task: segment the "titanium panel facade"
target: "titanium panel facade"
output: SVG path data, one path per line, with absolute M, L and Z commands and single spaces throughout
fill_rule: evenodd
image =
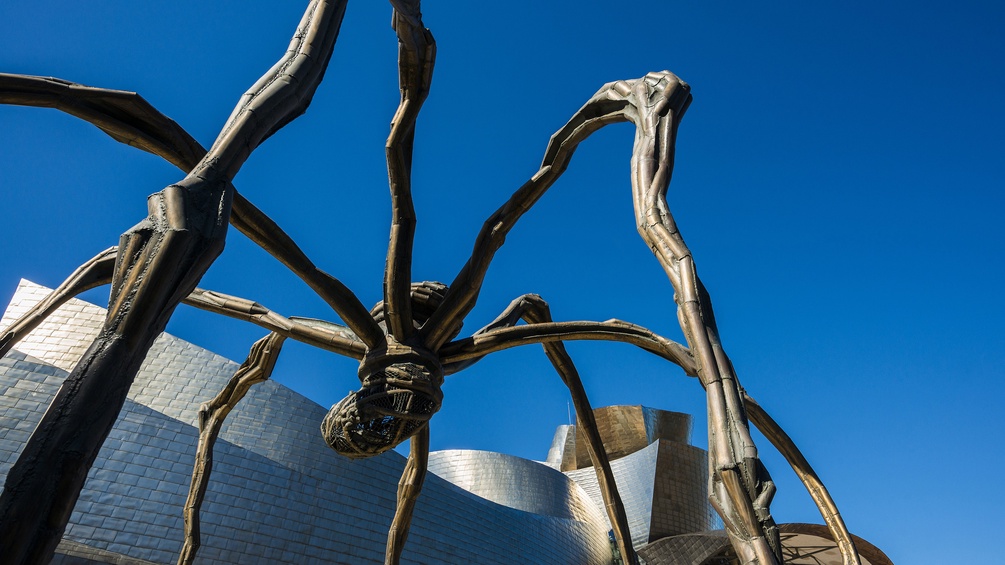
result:
M 637 549 L 650 541 L 650 529 L 658 448 L 658 444 L 652 444 L 644 449 L 622 458 L 611 461 L 616 483 L 627 514 L 633 546 Z M 593 498 L 595 503 L 603 507 L 603 501 L 594 467 L 565 472 L 568 476 L 578 483 Z
M 369 459 L 354 461 L 340 457 L 325 445 L 317 428 L 327 409 L 274 382 L 257 385 L 231 414 L 217 443 L 213 474 L 202 512 L 203 530 L 200 564 L 266 563 L 329 564 L 382 563 L 387 530 L 394 512 L 396 486 L 406 459 L 393 451 Z M 187 493 L 197 440 L 196 413 L 199 404 L 217 394 L 239 365 L 164 333 L 156 342 L 130 391 L 126 404 L 89 474 L 65 534 L 60 563 L 82 563 L 86 552 L 91 563 L 174 564 L 182 543 L 182 509 Z M 571 504 L 567 511 L 540 514 L 492 502 L 430 474 L 417 505 L 402 563 L 533 563 L 604 564 L 612 562 L 606 523 L 584 503 Z M 105 314 L 102 309 L 74 299 L 0 361 L 0 478 L 5 476 L 69 370 L 95 334 Z M 0 327 L 4 327 L 49 291 L 23 280 Z M 551 469 L 528 462 L 517 464 L 500 459 L 492 469 L 532 469 L 536 465 L 543 484 L 558 484 Z M 565 486 L 569 501 L 586 500 L 575 488 Z
M 507 507 L 542 515 L 577 520 L 602 526 L 597 534 L 606 536 L 606 515 L 577 483 L 565 475 L 540 463 L 501 453 L 471 450 L 448 450 L 430 453 L 428 468 L 430 472 L 470 493 Z
M 406 459 L 394 451 L 369 459 L 349 461 L 326 447 L 317 426 L 327 410 L 273 381 L 256 385 L 230 416 L 217 443 L 213 475 L 203 508 L 203 540 L 199 564 L 269 563 L 336 564 L 382 563 L 387 529 L 394 511 L 397 483 Z M 186 498 L 197 439 L 197 406 L 221 389 L 239 365 L 166 334 L 159 337 L 130 390 L 126 404 L 92 468 L 52 564 L 57 565 L 167 565 L 175 563 L 182 539 L 181 508 Z M 593 466 L 578 468 L 583 447 L 577 443 L 575 426 L 559 426 L 545 464 L 491 452 L 459 451 L 431 452 L 428 475 L 402 559 L 405 564 L 459 563 L 608 564 L 613 560 L 606 515 Z M 707 501 L 707 452 L 689 445 L 690 418 L 686 415 L 638 406 L 616 406 L 596 410 L 602 436 L 616 457 L 611 463 L 628 516 L 633 544 L 649 565 L 734 563 L 729 543 Z M 0 360 L 0 479 L 5 476 L 67 374 L 93 339 L 105 315 L 102 309 L 74 299 Z M 786 563 L 840 563 L 838 553 L 824 525 L 780 524 Z M 48 293 L 48 289 L 23 281 L 0 325 L 4 327 Z M 891 565 L 882 551 L 855 536 L 864 564 Z
M 709 530 L 719 527 L 720 522 L 707 500 L 708 464 L 706 450 L 689 445 L 691 419 L 689 415 L 638 406 L 611 406 L 595 409 L 595 415 L 602 438 L 610 456 L 616 483 L 628 516 L 633 546 L 637 549 L 664 537 Z M 558 467 L 584 488 L 597 505 L 604 507 L 595 471 L 588 457 L 584 460 L 585 446 L 578 437 L 574 443 L 568 439 L 576 435 L 576 426 L 561 426 L 557 431 L 549 453 L 547 464 Z M 572 461 L 576 462 L 574 470 L 566 470 Z M 576 450 L 570 454 L 570 445 Z
M 617 459 L 629 455 L 645 448 L 659 439 L 663 439 L 685 444 L 689 444 L 691 429 L 691 417 L 686 414 L 654 409 L 638 405 L 620 405 L 597 408 L 593 410 L 600 435 L 610 459 Z M 585 444 L 585 438 L 575 433 L 575 453 L 576 469 L 593 466 Z

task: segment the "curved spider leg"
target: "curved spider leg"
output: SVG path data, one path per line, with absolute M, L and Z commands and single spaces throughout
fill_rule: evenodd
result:
M 562 341 L 550 341 L 541 343 L 547 357 L 569 390 L 580 427 L 584 431 L 587 449 L 594 466 L 606 511 L 612 527 L 617 547 L 625 564 L 637 564 L 638 560 L 631 542 L 631 536 L 626 512 L 616 485 L 614 474 L 596 423 L 595 416 L 579 374 Z M 475 335 L 487 333 L 497 329 L 514 326 L 522 318 L 531 328 L 538 324 L 553 322 L 549 306 L 538 294 L 526 294 L 517 298 L 491 323 L 477 331 Z M 469 365 L 481 358 L 469 359 Z
M 411 305 L 411 261 L 416 220 L 411 193 L 411 172 L 415 125 L 420 109 L 430 89 L 436 52 L 435 41 L 431 33 L 422 23 L 419 0 L 391 0 L 394 10 L 392 25 L 398 37 L 398 56 L 400 103 L 392 120 L 390 133 L 385 146 L 389 183 L 392 200 L 392 220 L 384 279 L 384 300 L 388 333 L 400 342 L 408 342 L 414 333 Z
M 301 318 L 286 318 L 253 301 L 196 287 L 181 303 L 204 310 L 252 323 L 292 339 L 329 351 L 356 359 L 362 359 L 367 349 L 365 344 L 348 328 L 330 322 Z M 80 267 L 44 299 L 34 305 L 0 334 L 0 356 L 4 355 L 18 342 L 37 327 L 51 314 L 70 299 L 87 290 L 111 283 L 117 248 L 112 247 L 96 256 Z
M 410 528 L 412 515 L 427 472 L 430 433 L 428 424 L 410 438 L 410 453 L 404 470 L 398 485 L 396 511 L 389 530 L 385 554 L 385 565 L 398 565 Z
M 385 337 L 383 332 L 370 316 L 367 309 L 353 292 L 338 279 L 318 268 L 292 239 L 269 217 L 240 194 L 235 192 L 231 224 L 297 275 L 321 298 L 331 307 L 359 339 L 370 349 L 378 349 L 385 344 Z
M 844 565 L 861 565 L 860 557 L 854 541 L 845 524 L 836 504 L 823 483 L 793 441 L 759 404 L 745 392 L 743 392 L 744 405 L 750 420 L 776 448 L 785 458 L 801 481 L 815 503 L 841 553 Z
M 711 478 L 710 501 L 723 519 L 732 544 L 744 564 L 773 565 L 781 560 L 778 532 L 768 509 L 775 487 L 759 459 L 749 432 L 737 379 L 719 341 L 708 296 L 695 273 L 693 259 L 678 231 L 666 204 L 665 195 L 673 168 L 674 142 L 678 125 L 691 100 L 689 87 L 669 72 L 659 72 L 635 80 L 610 83 L 601 88 L 550 141 L 541 169 L 510 198 L 485 224 L 476 241 L 473 255 L 452 283 L 440 309 L 419 331 L 427 344 L 435 349 L 447 341 L 446 337 L 474 305 L 491 258 L 522 213 L 530 208 L 566 167 L 576 146 L 592 132 L 609 123 L 629 121 L 637 125 L 632 160 L 632 183 L 638 229 L 644 240 L 649 244 L 674 287 L 680 324 L 698 363 L 696 372 L 705 390 L 709 408 L 709 450 Z
M 444 345 L 439 352 L 444 365 L 444 374 L 449 375 L 458 372 L 491 353 L 523 345 L 561 341 L 613 341 L 631 344 L 665 359 L 680 367 L 690 376 L 697 376 L 698 367 L 689 349 L 682 345 L 659 335 L 641 326 L 619 320 L 614 319 L 603 322 L 583 321 L 539 323 L 528 325 L 486 329 L 485 333 L 477 333 L 467 338 L 456 340 Z
M 75 504 L 88 471 L 125 401 L 126 393 L 150 346 L 182 299 L 189 294 L 223 248 L 233 195 L 232 180 L 248 157 L 260 143 L 304 111 L 322 77 L 334 45 L 346 3 L 312 0 L 285 56 L 243 96 L 210 151 L 185 178 L 148 198 L 149 216 L 122 236 L 110 296 L 108 313 L 101 332 L 63 384 L 7 476 L 4 490 L 0 497 L 0 546 L 11 549 L 4 557 L 9 564 L 41 564 L 50 561 Z
M 180 126 L 155 108 L 137 93 L 82 85 L 58 78 L 4 73 L 0 73 L 0 104 L 52 108 L 77 117 L 97 127 L 115 140 L 161 157 L 186 172 L 192 170 L 206 153 L 205 149 Z
M 0 357 L 4 356 L 15 344 L 32 331 L 57 309 L 70 299 L 83 292 L 110 282 L 117 254 L 117 247 L 112 247 L 100 253 L 79 267 L 62 283 L 47 296 L 33 306 L 0 334 Z
M 197 288 L 182 302 L 187 305 L 251 323 L 285 337 L 335 353 L 358 360 L 362 359 L 367 350 L 366 345 L 346 327 L 327 321 L 296 317 L 287 318 L 251 300 Z
M 776 488 L 759 458 L 750 434 L 741 396 L 741 388 L 732 366 L 722 347 L 708 294 L 698 278 L 693 259 L 670 213 L 665 197 L 673 167 L 674 142 L 680 119 L 690 101 L 687 87 L 670 72 L 651 73 L 642 79 L 625 83 L 615 92 L 632 103 L 624 115 L 636 125 L 636 136 L 631 163 L 633 195 L 638 231 L 653 251 L 674 287 L 679 319 L 685 336 L 698 362 L 698 376 L 706 392 L 709 414 L 710 501 L 722 517 L 733 546 L 743 564 L 773 565 L 781 561 L 780 539 L 768 506 Z
M 607 124 L 626 121 L 624 114 L 629 104 L 627 100 L 614 96 L 608 96 L 608 92 L 616 83 L 606 85 L 578 111 L 572 117 L 566 125 L 551 137 L 539 170 L 514 193 L 509 200 L 487 219 L 477 236 L 471 256 L 449 286 L 449 290 L 437 312 L 420 328 L 420 337 L 427 346 L 435 351 L 455 334 L 463 320 L 477 300 L 485 276 L 494 255 L 503 244 L 507 235 L 524 213 L 531 208 L 562 174 L 567 167 L 577 146 L 594 132 Z
M 185 532 L 184 543 L 178 559 L 178 565 L 191 565 L 201 544 L 200 511 L 206 493 L 213 464 L 213 451 L 215 443 L 226 417 L 244 397 L 253 385 L 266 381 L 270 378 L 285 338 L 278 333 L 272 333 L 254 343 L 247 358 L 238 369 L 222 391 L 199 407 L 198 422 L 200 433 L 190 488 L 184 508 L 184 520 Z
M 0 104 L 54 108 L 82 119 L 94 125 L 116 140 L 164 158 L 186 173 L 195 168 L 207 151 L 179 125 L 164 115 L 136 93 L 85 86 L 54 78 L 0 73 Z M 368 311 L 353 293 L 340 281 L 316 267 L 295 242 L 270 218 L 231 186 L 227 186 L 234 193 L 229 223 L 296 274 L 336 312 L 370 348 L 379 348 L 385 342 L 383 333 L 368 315 Z

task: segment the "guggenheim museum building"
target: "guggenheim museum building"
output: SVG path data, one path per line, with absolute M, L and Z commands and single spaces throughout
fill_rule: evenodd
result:
M 349 565 L 383 563 L 387 531 L 395 510 L 396 490 L 406 459 L 393 450 L 371 459 L 349 460 L 329 449 L 317 428 L 328 409 L 271 380 L 255 386 L 229 417 L 216 444 L 212 477 L 202 509 L 202 544 L 195 563 L 210 565 L 258 564 Z M 52 564 L 174 565 L 183 544 L 183 508 L 188 492 L 198 438 L 197 407 L 225 386 L 239 364 L 164 333 L 156 342 L 130 391 L 127 402 L 91 470 Z M 429 472 L 416 508 L 402 564 L 550 564 L 597 565 L 618 563 L 594 468 L 574 426 L 560 426 L 551 445 L 540 446 L 544 461 L 532 461 L 499 453 L 465 450 L 431 452 Z M 629 519 L 632 543 L 647 565 L 723 565 L 737 563 L 722 527 L 707 501 L 707 453 L 689 443 L 692 419 L 688 415 L 637 406 L 611 406 L 594 411 Z M 71 300 L 0 360 L 0 480 L 6 475 L 61 384 L 99 329 L 105 310 L 79 300 Z M 823 525 L 781 524 L 786 564 L 840 565 L 841 557 Z M 50 290 L 23 280 L 0 322 L 1 332 Z M 868 542 L 854 538 L 866 565 L 889 565 L 891 560 Z

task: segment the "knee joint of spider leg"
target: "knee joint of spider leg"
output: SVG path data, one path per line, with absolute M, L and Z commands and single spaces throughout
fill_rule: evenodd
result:
M 738 476 L 740 473 L 740 464 L 736 462 L 730 462 L 728 463 L 717 464 L 715 467 L 715 474 L 721 476 L 727 473 L 736 473 Z
M 527 306 L 532 307 L 537 310 L 548 309 L 549 307 L 547 303 L 540 295 L 536 294 L 527 294 L 522 296 L 523 301 Z
M 359 371 L 362 387 L 354 391 L 333 406 L 322 422 L 321 431 L 327 444 L 341 454 L 351 458 L 365 458 L 388 451 L 423 429 L 442 403 L 443 369 L 436 355 L 426 349 L 401 344 L 389 337 L 387 347 L 369 352 L 361 363 Z

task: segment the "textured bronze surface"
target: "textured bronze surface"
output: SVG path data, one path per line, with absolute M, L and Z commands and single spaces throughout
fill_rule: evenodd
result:
M 541 166 L 483 225 L 468 261 L 449 284 L 410 281 L 415 217 L 411 193 L 411 167 L 417 115 L 430 89 L 436 50 L 433 36 L 423 24 L 418 0 L 393 0 L 393 27 L 397 37 L 400 98 L 385 149 L 393 212 L 381 303 L 369 313 L 347 286 L 318 268 L 277 224 L 238 193 L 231 181 L 260 143 L 305 111 L 322 79 L 335 44 L 346 2 L 312 0 L 284 56 L 240 100 L 212 147 L 206 152 L 190 135 L 136 94 L 82 86 L 58 79 L 0 74 L 0 103 L 57 108 L 94 124 L 115 139 L 160 156 L 184 170 L 186 177 L 149 198 L 149 216 L 123 235 L 118 245 L 81 267 L 43 303 L 0 335 L 0 349 L 7 349 L 64 300 L 96 285 L 111 283 L 109 314 L 102 332 L 69 377 L 9 473 L 0 500 L 0 564 L 46 564 L 59 541 L 90 466 L 117 415 L 140 363 L 180 302 L 258 324 L 273 333 L 255 349 L 235 378 L 233 395 L 225 390 L 207 413 L 220 423 L 252 380 L 267 377 L 282 339 L 290 338 L 360 360 L 360 388 L 335 405 L 321 428 L 334 449 L 352 458 L 375 455 L 413 437 L 387 545 L 387 563 L 396 563 L 406 540 L 412 512 L 425 475 L 430 419 L 440 406 L 442 376 L 462 370 L 493 351 L 539 342 L 570 392 L 589 459 L 596 470 L 619 552 L 626 563 L 637 563 L 624 511 L 592 408 L 563 340 L 623 340 L 667 359 L 698 379 L 708 398 L 710 500 L 724 522 L 734 552 L 741 562 L 771 565 L 782 562 L 779 534 L 769 509 L 775 486 L 760 460 L 748 427 L 747 413 L 783 453 L 809 488 L 847 565 L 859 562 L 853 541 L 829 495 L 791 441 L 744 393 L 718 335 L 710 298 L 666 202 L 678 125 L 692 99 L 688 85 L 666 70 L 604 85 L 549 141 Z M 578 145 L 602 126 L 629 121 L 637 129 L 630 168 L 637 228 L 669 278 L 686 346 L 627 322 L 553 322 L 546 302 L 536 295 L 519 296 L 495 321 L 466 338 L 455 339 L 479 296 L 490 263 L 514 225 L 562 175 Z M 281 316 L 255 302 L 195 287 L 222 249 L 229 222 L 306 282 L 347 325 Z M 202 441 L 186 517 L 197 533 L 197 513 L 211 461 L 212 433 Z M 197 542 L 188 545 L 182 563 L 193 559 Z
M 213 464 L 213 448 L 227 416 L 254 385 L 269 379 L 277 361 L 285 336 L 272 333 L 253 344 L 247 359 L 238 369 L 225 388 L 214 398 L 199 407 L 199 441 L 196 454 L 196 460 L 189 492 L 184 509 L 185 539 L 178 561 L 178 565 L 192 565 L 201 542 L 199 512 L 206 493 Z
M 649 445 L 658 439 L 663 439 L 686 444 L 690 442 L 691 424 L 691 416 L 681 413 L 650 409 L 640 405 L 628 406 L 620 405 L 597 408 L 594 413 L 601 440 L 610 459 L 617 459 L 635 452 Z M 585 439 L 577 433 L 575 437 L 574 449 L 572 453 L 566 454 L 562 461 L 569 459 L 568 469 L 580 469 L 593 465 L 586 450 Z

